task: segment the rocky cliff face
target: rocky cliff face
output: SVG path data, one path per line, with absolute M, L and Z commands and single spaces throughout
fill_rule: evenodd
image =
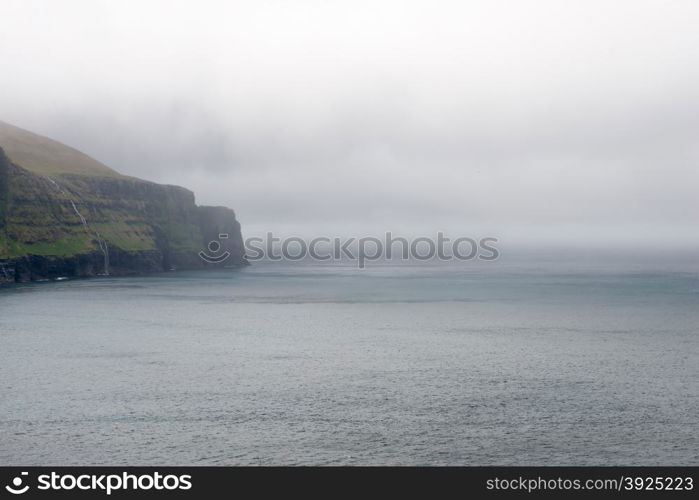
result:
M 112 176 L 91 175 L 87 172 L 73 173 L 59 171 L 50 175 L 31 171 L 14 161 L 0 148 L 0 282 L 24 281 L 108 274 L 112 275 L 214 266 L 246 266 L 240 226 L 233 211 L 227 208 L 196 206 L 193 192 L 180 187 L 157 184 L 116 174 Z M 215 257 L 227 256 L 223 261 Z M 211 240 L 219 243 L 210 246 Z

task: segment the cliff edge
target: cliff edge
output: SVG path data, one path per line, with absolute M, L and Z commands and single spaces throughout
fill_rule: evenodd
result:
M 52 140 L 0 122 L 0 282 L 8 282 L 102 275 L 117 275 L 178 269 L 193 269 L 211 266 L 247 266 L 240 226 L 233 210 L 223 207 L 196 206 L 193 192 L 181 187 L 158 184 L 122 175 L 82 153 Z M 221 260 L 200 257 L 200 252 L 210 255 L 210 241 L 218 241 L 213 257 L 228 256 Z

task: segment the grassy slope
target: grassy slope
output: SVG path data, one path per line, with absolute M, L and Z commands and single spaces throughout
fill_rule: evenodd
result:
M 11 160 L 15 163 L 30 171 L 41 175 L 54 176 L 64 174 L 73 174 L 106 177 L 124 177 L 119 173 L 94 159 L 76 150 L 54 140 L 33 133 L 0 121 L 0 145 Z

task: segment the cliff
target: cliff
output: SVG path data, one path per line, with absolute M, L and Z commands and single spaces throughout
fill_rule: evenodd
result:
M 240 226 L 233 211 L 224 207 L 196 206 L 193 192 L 180 187 L 158 184 L 122 175 L 78 151 L 51 140 L 0 122 L 0 282 L 24 281 L 106 274 L 115 275 L 176 269 L 190 269 L 211 266 L 246 266 Z M 228 256 L 218 262 L 198 255 L 201 251 L 217 256 Z M 213 254 L 206 246 L 213 240 L 220 241 Z

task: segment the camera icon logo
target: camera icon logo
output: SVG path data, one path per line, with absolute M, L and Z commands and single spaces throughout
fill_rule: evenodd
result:
M 28 491 L 29 485 L 22 486 L 23 480 L 23 476 L 27 476 L 29 472 L 21 472 L 20 476 L 14 477 L 10 485 L 6 485 L 5 487 L 7 491 L 13 494 L 18 495 L 22 494 Z
M 231 256 L 230 252 L 226 250 L 219 254 L 222 247 L 220 240 L 224 240 L 229 238 L 229 234 L 225 233 L 220 233 L 218 236 L 218 240 L 213 240 L 208 243 L 207 247 L 208 253 L 202 249 L 198 254 L 202 260 L 211 263 L 220 263 L 226 260 Z

